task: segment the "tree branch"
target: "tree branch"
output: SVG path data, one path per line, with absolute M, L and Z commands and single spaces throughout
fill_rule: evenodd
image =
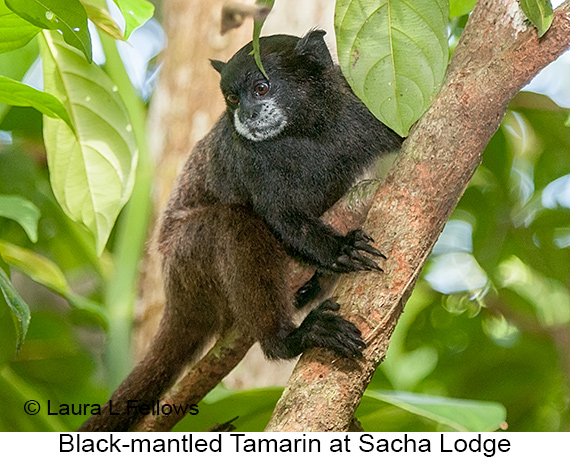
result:
M 451 60 L 443 87 L 430 108 L 412 130 L 390 174 L 380 187 L 363 229 L 378 241 L 378 248 L 389 256 L 384 266 L 385 274 L 372 273 L 343 276 L 334 293 L 362 331 L 368 345 L 363 360 L 334 359 L 330 352 L 316 349 L 304 354 L 292 375 L 267 427 L 267 431 L 347 431 L 361 397 L 375 370 L 385 356 L 391 334 L 432 248 L 480 162 L 482 152 L 499 125 L 509 102 L 532 77 L 570 46 L 570 2 L 566 2 L 556 10 L 551 29 L 539 40 L 535 29 L 525 24 L 517 0 L 480 0 L 475 7 Z

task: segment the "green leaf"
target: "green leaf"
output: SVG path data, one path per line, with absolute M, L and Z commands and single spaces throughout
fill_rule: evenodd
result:
M 0 289 L 9 308 L 15 324 L 17 340 L 16 347 L 16 353 L 20 350 L 26 335 L 30 319 L 30 311 L 28 305 L 23 300 L 14 288 L 10 280 L 4 271 L 0 268 Z
M 41 29 L 31 24 L 12 11 L 8 10 L 2 2 L 0 2 L 0 53 L 8 52 L 22 47 L 28 43 L 32 38 L 38 34 Z
M 62 120 L 75 132 L 73 124 L 72 124 L 65 106 L 55 97 L 48 93 L 40 91 L 32 87 L 4 76 L 0 76 L 0 102 L 12 106 L 29 106 L 34 108 L 46 115 L 53 118 L 58 118 Z
M 476 3 L 477 0 L 449 0 L 450 13 L 450 17 L 456 17 L 465 15 L 471 12 Z
M 131 33 L 137 28 L 142 25 L 152 17 L 154 13 L 154 5 L 146 0 L 114 0 L 120 9 L 125 20 L 125 27 L 124 40 L 128 39 Z
M 283 392 L 283 388 L 274 388 L 254 389 L 235 393 L 219 387 L 207 395 L 203 401 L 199 403 L 200 413 L 196 416 L 189 415 L 177 425 L 174 431 L 203 431 L 210 426 L 209 424 L 221 423 L 239 416 L 233 423 L 240 432 L 262 431 L 268 423 L 276 403 Z
M 105 327 L 107 326 L 107 319 L 105 314 L 99 305 L 90 300 L 75 294 L 71 289 L 61 269 L 54 263 L 45 257 L 30 250 L 25 249 L 5 241 L 0 241 L 0 255 L 6 263 L 16 268 L 36 282 L 44 286 L 60 295 L 68 301 L 74 308 L 86 311 L 94 318 L 96 322 Z
M 260 47 L 259 40 L 262 27 L 266 20 L 267 16 L 266 16 L 261 19 L 255 19 L 254 21 L 253 38 L 252 42 L 254 59 L 259 69 L 266 79 L 268 78 L 266 73 L 263 67 L 260 56 Z M 257 6 L 266 8 L 270 11 L 273 7 L 274 3 L 274 0 L 257 0 Z
M 426 110 L 439 90 L 447 67 L 448 55 L 447 30 L 449 9 L 446 0 L 417 0 L 413 2 L 401 0 L 338 0 L 336 5 L 335 22 L 339 62 L 345 76 L 356 94 L 380 120 L 401 135 L 407 135 L 410 127 Z
M 0 53 L 0 74 L 15 80 L 21 81 L 24 76 L 32 64 L 37 58 L 39 55 L 39 46 L 37 40 L 31 40 L 31 41 L 15 50 L 10 49 L 9 52 L 4 53 Z M 23 28 L 30 24 L 17 16 L 22 23 L 22 28 Z M 0 48 L 4 43 L 3 39 L 0 39 Z M 0 10 L 2 9 L 3 5 L 0 0 Z M 42 29 L 36 29 L 38 32 Z M 11 12 L 10 12 L 10 14 L 16 14 Z
M 8 218 L 13 220 L 20 224 L 32 242 L 37 242 L 38 238 L 38 234 L 37 232 L 40 215 L 40 211 L 33 203 L 26 199 L 16 195 L 0 195 L 0 216 Z
M 32 64 L 39 55 L 39 47 L 37 39 L 33 39 L 23 46 L 5 53 L 0 53 L 0 75 L 19 81 L 22 79 Z M 0 123 L 11 109 L 10 106 L 0 103 Z M 31 24 L 18 17 L 23 23 L 22 27 Z M 0 0 L 0 12 L 3 8 L 7 9 Z M 0 49 L 3 43 L 0 38 Z M 11 12 L 9 14 L 16 14 Z
M 97 5 L 92 4 L 84 0 L 81 1 L 87 13 L 89 19 L 101 30 L 113 38 L 119 40 L 125 40 L 124 34 L 119 26 L 111 16 L 108 10 Z
M 106 329 L 107 325 L 107 319 L 103 309 L 97 304 L 88 299 L 75 294 L 71 289 L 64 274 L 56 264 L 47 258 L 30 250 L 15 245 L 5 241 L 0 241 L 0 257 L 8 264 L 16 268 L 36 282 L 44 286 L 65 298 L 73 307 L 87 312 L 99 324 Z
M 16 13 L 34 25 L 41 28 L 52 30 L 56 30 L 62 34 L 65 41 L 82 52 L 90 64 L 92 60 L 92 53 L 91 40 L 87 24 L 87 14 L 82 4 L 77 0 L 6 0 L 6 5 Z
M 61 294 L 65 294 L 69 293 L 70 289 L 66 279 L 59 267 L 50 260 L 32 251 L 20 247 L 5 241 L 0 241 L 0 254 L 6 263 L 17 268 L 27 275 L 35 281 Z
M 98 253 L 102 252 L 117 216 L 131 194 L 134 181 L 137 153 L 136 143 L 127 111 L 116 87 L 105 73 L 96 65 L 87 65 L 78 53 L 68 47 L 54 33 L 43 32 L 42 55 L 44 63 L 44 83 L 46 91 L 64 101 L 77 133 L 76 137 L 66 124 L 59 120 L 44 118 L 44 136 L 52 186 L 57 199 L 64 210 L 71 218 L 82 223 L 94 234 Z
M 506 421 L 506 409 L 499 403 L 448 398 L 422 394 L 391 391 L 382 391 L 367 389 L 364 396 L 388 403 L 418 415 L 448 426 L 458 431 L 470 432 L 481 432 L 497 430 Z
M 550 27 L 553 19 L 553 9 L 550 0 L 519 0 L 521 8 L 527 17 L 536 28 L 537 28 L 539 37 L 543 36 Z

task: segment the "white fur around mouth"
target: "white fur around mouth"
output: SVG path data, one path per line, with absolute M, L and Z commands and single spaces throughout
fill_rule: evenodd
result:
M 273 100 L 266 100 L 257 119 L 247 123 L 242 122 L 239 118 L 239 107 L 234 113 L 234 125 L 236 130 L 239 134 L 252 141 L 257 142 L 273 138 L 282 132 L 287 124 L 287 120 L 282 111 Z

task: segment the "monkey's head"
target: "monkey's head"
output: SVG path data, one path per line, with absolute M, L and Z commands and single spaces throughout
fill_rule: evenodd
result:
M 221 75 L 221 89 L 226 101 L 227 111 L 238 134 L 251 141 L 258 142 L 274 138 L 289 131 L 301 134 L 303 130 L 312 128 L 326 113 L 322 101 L 329 86 L 326 76 L 334 66 L 330 53 L 323 38 L 326 32 L 314 29 L 302 38 L 286 35 L 276 35 L 260 38 L 260 54 L 267 78 L 259 71 L 252 54 L 252 42 L 240 49 L 227 63 L 215 60 L 211 61 L 212 65 Z

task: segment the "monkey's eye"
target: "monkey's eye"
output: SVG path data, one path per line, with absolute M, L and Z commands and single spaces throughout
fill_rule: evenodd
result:
M 238 104 L 240 100 L 239 96 L 238 96 L 234 94 L 228 94 L 226 97 L 227 101 L 231 104 L 236 105 Z
M 258 96 L 262 96 L 266 94 L 269 90 L 269 84 L 265 82 L 260 82 L 255 84 L 254 89 L 254 93 Z

